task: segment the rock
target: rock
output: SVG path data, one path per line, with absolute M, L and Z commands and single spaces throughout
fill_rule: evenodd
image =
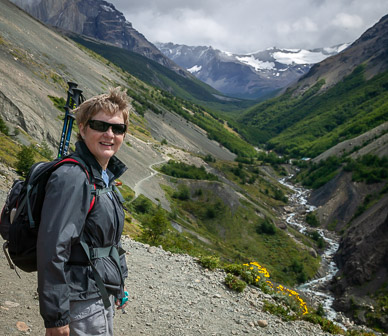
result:
M 257 323 L 257 325 L 263 328 L 267 327 L 268 325 L 268 321 L 266 320 L 258 320 Z
M 6 301 L 4 302 L 5 306 L 12 308 L 15 308 L 19 306 L 21 304 L 14 302 L 10 301 Z
M 29 332 L 31 330 L 25 322 L 20 321 L 19 320 L 16 324 L 17 329 L 20 331 L 25 332 Z

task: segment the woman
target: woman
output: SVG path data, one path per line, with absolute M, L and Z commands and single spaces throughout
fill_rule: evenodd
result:
M 40 312 L 44 320 L 47 335 L 113 335 L 113 325 L 114 305 L 123 308 L 127 305 L 120 305 L 125 296 L 124 283 L 127 273 L 125 257 L 116 253 L 121 250 L 120 240 L 124 223 L 124 214 L 121 202 L 116 192 L 105 188 L 114 184 L 114 180 L 123 174 L 127 168 L 123 163 L 114 156 L 123 143 L 128 123 L 129 106 L 126 94 L 117 88 L 105 94 L 94 97 L 84 102 L 74 111 L 79 130 L 76 152 L 71 156 L 85 166 L 88 175 L 80 165 L 71 163 L 63 164 L 52 173 L 47 183 L 45 200 L 43 205 L 37 243 L 38 285 Z M 91 264 L 86 254 L 88 247 L 98 252 L 105 248 L 118 254 L 116 259 L 112 253 L 91 259 Z M 109 296 L 104 305 L 104 290 Z M 103 285 L 99 289 L 98 278 L 102 280 Z M 93 189 L 105 191 L 99 194 Z

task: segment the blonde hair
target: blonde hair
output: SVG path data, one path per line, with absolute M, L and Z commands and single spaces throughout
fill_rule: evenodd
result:
M 128 127 L 129 119 L 129 113 L 131 106 L 128 100 L 128 97 L 125 91 L 122 91 L 120 87 L 111 88 L 107 94 L 103 94 L 95 96 L 85 101 L 81 104 L 75 109 L 72 111 L 75 115 L 78 127 L 80 124 L 87 125 L 88 121 L 101 111 L 103 111 L 108 114 L 113 115 L 119 112 L 122 112 L 124 122 Z M 82 140 L 80 134 L 78 134 L 78 140 Z

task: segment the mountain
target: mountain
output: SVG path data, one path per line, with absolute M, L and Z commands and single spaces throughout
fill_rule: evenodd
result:
M 226 97 L 220 92 L 200 81 L 165 56 L 141 34 L 133 28 L 131 23 L 127 21 L 122 13 L 116 10 L 114 6 L 108 2 L 101 0 L 96 1 L 86 0 L 71 1 L 67 0 L 56 1 L 46 0 L 33 0 L 29 1 L 11 0 L 34 17 L 56 29 L 59 33 L 64 34 L 102 55 L 106 58 L 147 83 L 186 99 L 208 106 L 212 109 L 225 110 L 243 109 L 252 103 Z
M 329 48 L 323 48 L 311 50 L 295 49 L 285 49 L 273 48 L 249 54 L 234 54 L 203 46 L 189 46 L 170 43 L 155 43 L 162 53 L 173 61 L 193 74 L 199 79 L 225 94 L 235 97 L 254 99 L 267 97 L 274 94 L 283 88 L 294 82 L 309 71 L 312 65 L 340 52 L 346 48 L 347 44 L 340 45 Z
M 184 76 L 188 75 L 174 63 L 166 57 L 151 43 L 128 22 L 122 13 L 115 8 L 113 4 L 103 0 L 33 0 L 29 1 L 19 0 L 12 0 L 15 4 L 43 22 L 52 26 L 107 42 L 115 46 L 138 53 Z
M 296 83 L 288 87 L 285 93 L 277 97 L 266 101 L 253 107 L 238 119 L 246 138 L 253 143 L 267 143 L 269 147 L 285 154 L 314 157 L 342 141 L 356 137 L 388 120 L 387 102 L 388 98 L 388 16 L 384 16 L 376 25 L 365 32 L 357 41 L 340 53 L 314 65 L 309 72 Z
M 72 33 L 66 32 L 62 32 L 77 42 L 92 50 L 136 77 L 149 84 L 171 93 L 181 98 L 189 100 L 193 102 L 217 111 L 227 111 L 240 110 L 252 105 L 251 101 L 226 97 L 221 93 L 193 76 L 184 77 L 152 60 L 141 55 L 122 48 L 119 48 L 103 42 Z

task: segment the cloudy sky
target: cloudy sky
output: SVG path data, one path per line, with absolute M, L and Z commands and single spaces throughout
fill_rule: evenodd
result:
M 388 13 L 388 0 L 232 0 L 107 0 L 115 5 L 117 9 L 123 13 L 128 21 L 151 42 L 170 42 L 195 46 L 200 45 L 211 46 L 215 48 L 236 53 L 247 53 L 265 49 L 274 46 L 285 48 L 304 48 L 327 47 L 356 40 L 364 31 L 376 23 L 380 18 Z

